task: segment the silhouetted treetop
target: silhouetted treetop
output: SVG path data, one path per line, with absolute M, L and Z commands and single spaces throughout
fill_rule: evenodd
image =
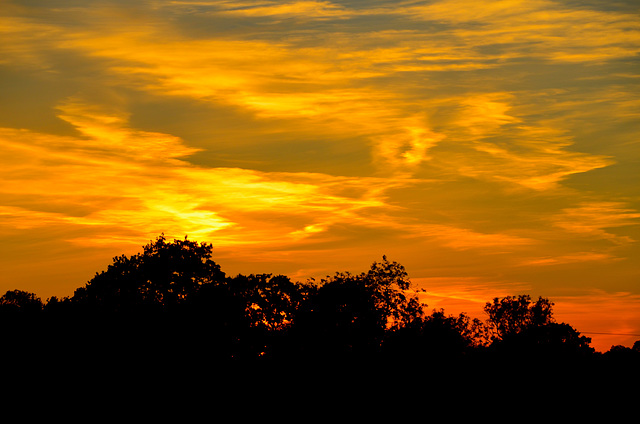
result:
M 350 308 L 352 312 L 363 314 L 355 318 L 371 320 L 371 324 L 382 329 L 406 324 L 416 316 L 422 314 L 422 306 L 417 297 L 408 293 L 411 283 L 404 267 L 395 261 L 391 262 L 384 255 L 382 262 L 373 262 L 368 272 L 357 275 L 353 275 L 347 272 L 338 273 L 321 281 L 322 284 L 319 291 L 322 296 L 329 292 L 332 298 L 344 307 Z
M 486 303 L 484 310 L 489 315 L 488 322 L 489 327 L 494 333 L 494 341 L 491 347 L 503 353 L 508 353 L 517 359 L 523 355 L 548 360 L 549 358 L 560 359 L 571 358 L 575 359 L 588 357 L 595 351 L 590 346 L 591 339 L 582 335 L 567 323 L 557 323 L 553 317 L 552 302 L 545 298 L 540 297 L 534 303 L 529 295 L 520 295 L 515 297 L 508 296 L 502 299 L 494 298 L 492 303 Z
M 212 259 L 212 245 L 184 239 L 170 242 L 162 235 L 135 254 L 116 256 L 105 271 L 98 273 L 69 299 L 50 298 L 45 306 L 35 294 L 19 290 L 8 291 L 0 297 L 0 326 L 4 332 L 0 352 L 12 352 L 13 358 L 33 357 L 46 348 L 60 359 L 76 357 L 68 352 L 86 351 L 88 362 L 139 365 L 128 358 L 146 358 L 148 369 L 157 369 L 168 363 L 194 366 L 194 374 L 203 365 L 215 370 L 221 365 L 270 363 L 294 367 L 346 364 L 345 369 L 358 364 L 426 363 L 440 369 L 468 369 L 482 363 L 492 368 L 511 364 L 560 363 L 562 368 L 598 358 L 590 344 L 591 340 L 566 323 L 557 323 L 553 315 L 553 303 L 541 296 L 535 301 L 528 295 L 508 296 L 487 302 L 484 308 L 488 318 L 485 322 L 467 315 L 449 316 L 442 310 L 426 314 L 404 267 L 384 256 L 359 275 L 340 271 L 319 281 L 295 282 L 285 275 L 258 274 L 227 276 Z M 640 367 L 640 340 L 632 349 L 614 345 L 602 360 Z
M 298 311 L 305 298 L 305 291 L 301 285 L 292 282 L 287 276 L 281 275 L 260 274 L 247 276 L 239 275 L 228 284 L 235 286 L 241 281 L 246 288 L 247 310 L 252 326 L 262 326 L 269 330 L 281 329 L 290 325 L 294 321 Z
M 317 355 L 320 351 L 322 356 L 367 356 L 377 354 L 385 336 L 391 329 L 402 327 L 423 313 L 421 304 L 416 295 L 408 291 L 411 285 L 404 267 L 383 257 L 382 262 L 374 262 L 368 271 L 358 274 L 352 274 L 348 272 L 338 272 L 321 280 L 316 290 L 309 290 L 308 299 L 303 306 L 294 333 L 304 340 L 306 352 Z
M 82 288 L 76 289 L 72 301 L 98 304 L 109 309 L 131 308 L 141 304 L 169 305 L 178 304 L 197 291 L 201 286 L 224 278 L 224 274 L 212 259 L 212 244 L 194 242 L 187 239 L 168 242 L 163 234 L 154 241 L 145 246 L 143 252 L 129 257 L 125 255 L 115 257 L 106 270 L 98 274 Z
M 484 324 L 477 318 L 473 319 L 463 312 L 457 316 L 447 316 L 443 309 L 433 311 L 430 315 L 416 317 L 405 326 L 392 330 L 385 340 L 383 347 L 386 356 L 397 359 L 421 361 L 426 360 L 450 361 L 459 359 L 484 345 L 485 339 L 483 335 Z
M 39 297 L 38 297 L 33 293 L 21 290 L 10 290 L 0 297 L 0 310 L 4 312 L 13 312 L 30 313 L 38 311 L 41 311 L 44 305 Z
M 529 295 L 520 295 L 518 296 L 508 296 L 501 299 L 497 298 L 493 298 L 493 303 L 487 302 L 484 308 L 485 313 L 488 315 L 488 322 L 495 332 L 496 337 L 502 339 L 511 335 L 519 333 L 530 327 L 545 325 L 554 322 L 552 310 L 553 303 L 547 299 L 541 297 L 533 303 Z

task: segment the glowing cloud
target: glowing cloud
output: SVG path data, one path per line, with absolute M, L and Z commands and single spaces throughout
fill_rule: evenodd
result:
M 178 137 L 129 129 L 124 114 L 107 114 L 91 106 L 72 101 L 60 106 L 60 117 L 73 124 L 84 137 L 64 137 L 7 129 L 1 131 L 4 164 L 0 189 L 5 194 L 30 196 L 45 203 L 54 192 L 58 202 L 89 211 L 80 216 L 16 207 L 3 207 L 2 214 L 15 228 L 26 228 L 53 223 L 99 228 L 95 231 L 121 232 L 115 239 L 120 240 L 127 234 L 150 236 L 161 231 L 177 235 L 184 234 L 218 240 L 222 244 L 271 242 L 282 239 L 283 234 L 290 233 L 295 240 L 302 235 L 321 232 L 329 225 L 336 222 L 361 223 L 365 225 L 380 225 L 385 219 L 376 216 L 375 210 L 393 209 L 380 196 L 380 191 L 397 184 L 374 179 L 349 179 L 317 174 L 290 175 L 285 173 L 269 174 L 235 168 L 202 168 L 193 166 L 177 158 L 195 153 L 197 149 L 187 148 Z M 243 222 L 251 228 L 267 213 L 276 218 L 277 226 L 260 225 L 260 231 L 244 227 Z M 357 196 L 345 197 L 334 192 L 344 191 L 349 185 Z M 297 216 L 300 221 L 299 229 L 292 228 L 291 218 Z M 232 235 L 222 230 L 239 227 Z
M 605 239 L 616 244 L 623 244 L 636 241 L 628 236 L 623 236 L 608 232 L 606 229 L 640 224 L 637 220 L 640 216 L 637 211 L 620 202 L 585 202 L 578 207 L 565 209 L 562 213 L 554 218 L 554 224 L 559 227 L 572 233 L 588 238 Z

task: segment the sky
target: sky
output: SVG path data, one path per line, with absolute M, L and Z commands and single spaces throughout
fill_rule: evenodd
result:
M 494 297 L 523 294 L 547 297 L 554 303 L 555 318 L 592 338 L 592 346 L 603 352 L 615 344 L 630 346 L 640 338 L 640 10 L 636 0 L 530 0 L 336 1 L 0 0 L 0 292 L 16 289 L 33 292 L 42 298 L 70 296 L 121 254 L 133 254 L 160 235 L 213 243 L 215 260 L 228 275 L 256 273 L 284 274 L 300 282 L 341 271 L 362 272 L 384 256 L 403 265 L 429 307 L 483 318 L 482 307 Z

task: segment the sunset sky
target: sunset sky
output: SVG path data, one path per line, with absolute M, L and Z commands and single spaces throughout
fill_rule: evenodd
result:
M 336 1 L 0 0 L 0 291 L 19 289 L 36 293 L 41 298 L 69 296 L 121 254 L 133 254 L 159 235 L 213 243 L 215 260 L 227 274 L 280 273 L 300 281 L 341 271 L 362 272 L 383 255 L 404 265 L 429 307 L 481 317 L 484 303 L 497 296 L 525 294 L 548 297 L 555 303 L 555 316 L 592 339 L 596 350 L 640 340 L 640 11 L 637 0 L 439 0 L 425 1 L 351 0 Z

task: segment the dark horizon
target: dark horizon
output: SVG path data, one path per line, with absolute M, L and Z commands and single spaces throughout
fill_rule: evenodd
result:
M 386 257 L 373 263 L 368 271 L 359 273 L 337 272 L 319 281 L 295 282 L 285 275 L 257 274 L 228 276 L 212 258 L 212 245 L 186 239 L 169 241 L 162 235 L 136 255 L 121 255 L 85 285 L 76 289 L 73 296 L 60 299 L 54 297 L 42 302 L 35 294 L 17 290 L 8 291 L 0 297 L 0 321 L 3 326 L 4 360 L 31 358 L 37 352 L 54 352 L 58 359 L 91 345 L 101 346 L 94 355 L 111 355 L 120 350 L 127 357 L 144 356 L 156 351 L 167 351 L 172 356 L 206 358 L 220 364 L 296 364 L 313 363 L 337 365 L 373 361 L 424 360 L 480 369 L 500 363 L 563 368 L 640 367 L 640 336 L 632 347 L 617 345 L 604 352 L 598 352 L 591 345 L 591 339 L 569 324 L 555 320 L 553 302 L 543 297 L 535 299 L 526 294 L 490 299 L 485 305 L 486 321 L 462 313 L 456 316 L 422 303 L 404 267 Z

